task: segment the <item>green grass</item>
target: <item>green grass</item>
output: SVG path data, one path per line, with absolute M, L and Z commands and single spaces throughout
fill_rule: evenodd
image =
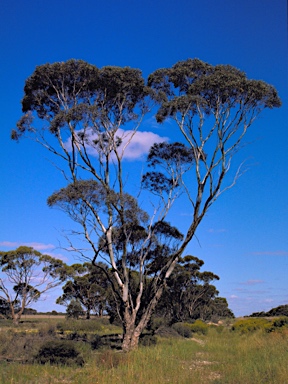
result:
M 207 335 L 194 334 L 193 338 L 187 339 L 181 338 L 159 339 L 157 345 L 152 347 L 141 347 L 136 351 L 129 353 L 124 353 L 107 349 L 92 351 L 87 343 L 76 342 L 77 347 L 83 356 L 86 363 L 83 367 L 70 367 L 30 364 L 24 364 L 1 361 L 0 366 L 0 384 L 27 384 L 69 383 L 82 384 L 117 384 L 158 384 L 162 383 L 185 384 L 197 383 L 204 384 L 208 383 L 221 384 L 255 384 L 259 383 L 280 384 L 288 384 L 288 333 L 286 328 L 281 331 L 267 333 L 261 329 L 248 333 L 233 331 L 226 327 L 210 327 Z M 6 350 L 15 348 L 15 357 L 23 346 L 23 340 L 27 343 L 26 350 L 29 346 L 33 350 L 33 333 L 19 336 L 13 332 L 3 332 L 3 327 L 0 321 L 0 353 L 2 357 L 6 339 Z M 93 323 L 85 321 L 78 321 L 78 332 L 91 330 Z M 102 322 L 98 327 L 98 331 L 104 334 L 111 330 L 111 326 Z M 48 323 L 38 322 L 39 327 Z M 58 323 L 49 322 L 56 328 Z M 52 336 L 47 333 L 46 337 Z
M 262 331 L 257 331 L 252 333 L 243 335 L 233 332 L 222 334 L 215 333 L 207 338 L 206 350 L 210 356 L 218 362 L 218 371 L 220 375 L 220 379 L 215 381 L 215 383 L 252 384 L 263 383 L 276 384 L 284 384 L 288 383 L 288 368 L 287 364 L 288 352 L 288 336 L 286 332 L 266 333 Z

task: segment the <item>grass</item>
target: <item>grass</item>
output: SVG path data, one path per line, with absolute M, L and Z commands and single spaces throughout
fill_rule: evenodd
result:
M 193 338 L 159 338 L 157 345 L 152 347 L 141 347 L 137 350 L 128 354 L 107 349 L 92 351 L 87 343 L 77 342 L 77 347 L 83 356 L 86 363 L 83 367 L 72 367 L 29 364 L 11 363 L 3 361 L 0 364 L 0 383 L 7 384 L 34 384 L 63 383 L 88 384 L 92 383 L 111 384 L 157 384 L 162 383 L 185 384 L 192 383 L 236 384 L 279 383 L 284 384 L 288 383 L 288 368 L 287 364 L 288 350 L 288 333 L 286 328 L 279 332 L 268 333 L 262 330 L 243 334 L 239 332 L 232 331 L 226 327 L 217 328 L 210 327 L 207 335 L 194 334 Z M 3 355 L 3 348 L 6 340 L 6 349 L 14 345 L 17 350 L 23 348 L 23 339 L 27 344 L 26 348 L 32 348 L 33 334 L 17 337 L 13 331 L 3 332 L 3 325 L 0 321 L 0 338 L 0 354 Z M 75 328 L 78 323 L 78 331 L 92 332 L 92 321 L 71 322 L 70 326 Z M 111 330 L 111 326 L 100 322 L 97 332 L 104 334 Z M 59 320 L 49 319 L 47 324 L 56 328 Z M 43 327 L 43 319 L 35 327 Z M 28 325 L 24 322 L 21 326 L 22 330 Z M 46 337 L 54 337 L 47 333 Z M 68 329 L 68 322 L 64 321 Z
M 221 379 L 215 381 L 215 383 L 252 384 L 263 383 L 276 384 L 284 384 L 288 383 L 288 368 L 287 364 L 288 352 L 288 334 L 284 332 L 265 333 L 261 331 L 257 331 L 252 333 L 243 335 L 229 332 L 229 337 L 215 334 L 207 338 L 207 342 L 206 349 L 209 355 L 213 357 L 218 363 L 218 371 Z

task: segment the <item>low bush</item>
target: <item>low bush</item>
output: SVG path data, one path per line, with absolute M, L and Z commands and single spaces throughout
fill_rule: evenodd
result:
M 190 330 L 191 328 L 192 333 L 196 333 L 206 335 L 208 332 L 209 326 L 201 320 L 196 320 L 194 323 L 190 324 L 189 323 Z
M 259 330 L 267 331 L 272 324 L 269 320 L 262 318 L 250 318 L 246 319 L 241 319 L 237 320 L 232 326 L 230 330 L 239 332 L 242 334 L 244 334 Z
M 139 344 L 146 347 L 147 346 L 151 346 L 156 345 L 157 341 L 157 337 L 155 335 L 149 334 L 145 334 L 141 335 L 139 340 Z
M 192 331 L 190 325 L 191 324 L 184 323 L 178 322 L 180 323 L 174 323 L 172 326 L 172 327 L 177 333 L 183 337 L 188 338 L 192 337 Z
M 104 346 L 103 340 L 102 339 L 100 335 L 95 334 L 90 342 L 90 343 L 92 350 L 95 350 L 99 349 Z
M 206 335 L 208 332 L 209 326 L 201 320 L 197 320 L 193 323 L 174 323 L 171 328 L 178 332 L 178 334 L 182 336 L 182 337 L 189 338 L 193 336 L 193 333 L 197 333 L 199 334 Z
M 155 332 L 161 327 L 167 327 L 168 325 L 168 320 L 166 318 L 162 317 L 152 317 L 147 328 L 149 330 Z
M 52 336 L 40 336 L 38 332 L 32 332 L 28 331 L 25 333 L 12 330 L 7 332 L 0 332 L 0 356 L 6 359 L 13 361 L 33 361 L 35 355 L 43 343 L 44 342 L 52 340 Z
M 66 332 L 66 339 L 69 340 L 80 341 L 84 341 L 84 342 L 88 341 L 88 337 L 86 333 L 87 332 L 79 331 L 81 332 L 73 331 L 71 332 Z
M 271 332 L 283 330 L 288 328 L 288 317 L 280 317 L 271 322 L 273 323 L 271 323 L 270 327 L 267 327 L 267 332 Z
M 103 333 L 108 332 L 115 331 L 115 326 L 113 326 L 109 323 L 109 319 L 105 318 L 92 318 L 88 320 L 81 319 L 77 320 L 73 319 L 68 319 L 64 321 L 59 321 L 57 324 L 57 329 L 60 333 L 64 333 L 67 331 L 81 333 L 81 332 L 92 333 L 98 332 Z
M 64 341 L 59 341 L 55 340 L 44 343 L 40 349 L 35 357 L 35 361 L 41 364 L 45 364 L 48 363 L 52 364 L 71 365 L 77 365 L 84 366 L 84 359 L 76 349 L 72 342 Z
M 164 326 L 160 326 L 155 332 L 155 334 L 161 337 L 166 338 L 179 338 L 180 336 L 178 332 L 174 329 L 172 327 Z

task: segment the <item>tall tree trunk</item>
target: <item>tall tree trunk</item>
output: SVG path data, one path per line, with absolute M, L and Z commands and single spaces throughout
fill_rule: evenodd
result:
M 124 314 L 123 329 L 123 334 L 122 349 L 124 352 L 128 352 L 138 347 L 138 342 L 140 334 L 139 335 L 135 334 L 136 328 L 136 313 L 133 309 L 131 314 L 130 311 L 126 306 Z
M 141 334 L 137 328 L 137 326 L 135 329 L 135 326 L 132 326 L 124 332 L 124 334 L 122 344 L 122 350 L 125 352 L 129 352 L 138 348 L 139 338 Z
M 136 317 L 137 313 L 134 309 L 131 314 L 127 307 L 124 314 L 123 328 L 124 332 L 122 346 L 122 351 L 128 352 L 137 349 L 139 343 L 139 339 L 141 335 L 145 329 L 149 321 L 162 294 L 163 290 L 163 286 L 157 288 L 153 298 L 147 307 L 144 311 L 139 322 L 138 321 L 136 325 Z
M 22 312 L 23 312 L 22 307 L 17 314 L 16 312 L 15 314 L 15 310 L 14 305 L 11 301 L 9 304 L 10 304 L 11 315 L 12 319 L 14 325 L 18 325 L 21 318 Z

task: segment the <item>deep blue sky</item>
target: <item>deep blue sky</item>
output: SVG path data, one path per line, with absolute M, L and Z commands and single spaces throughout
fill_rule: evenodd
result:
M 198 240 L 191 244 L 188 251 L 204 260 L 206 269 L 218 274 L 221 279 L 216 285 L 236 315 L 243 315 L 288 303 L 287 281 L 288 263 L 288 201 L 287 197 L 288 183 L 287 151 L 288 147 L 287 70 L 287 13 L 285 0 L 164 0 L 110 0 L 104 1 L 86 0 L 36 0 L 3 0 L 0 5 L 1 97 L 1 118 L 0 215 L 0 249 L 5 250 L 26 243 L 33 244 L 43 251 L 68 257 L 61 249 L 52 250 L 62 241 L 60 231 L 71 224 L 64 214 L 46 207 L 46 199 L 55 190 L 63 185 L 63 180 L 52 164 L 50 155 L 29 141 L 23 141 L 18 144 L 10 140 L 10 132 L 21 115 L 21 101 L 25 79 L 32 73 L 36 66 L 49 62 L 62 61 L 72 58 L 85 60 L 99 67 L 107 65 L 128 66 L 140 68 L 145 76 L 158 68 L 171 66 L 180 60 L 197 57 L 212 64 L 231 64 L 246 72 L 249 77 L 266 81 L 276 87 L 283 102 L 282 108 L 264 112 L 254 125 L 246 140 L 252 143 L 239 154 L 239 159 L 247 160 L 249 168 L 235 187 L 222 196 L 211 209 L 197 232 Z M 57 295 L 55 291 L 47 301 L 34 307 L 60 309 L 54 302 Z M 167 136 L 165 128 L 161 127 L 158 135 Z M 149 130 L 149 120 L 145 124 L 145 130 Z M 68 261 L 74 262 L 70 254 Z M 185 222 L 184 216 L 179 219 Z

